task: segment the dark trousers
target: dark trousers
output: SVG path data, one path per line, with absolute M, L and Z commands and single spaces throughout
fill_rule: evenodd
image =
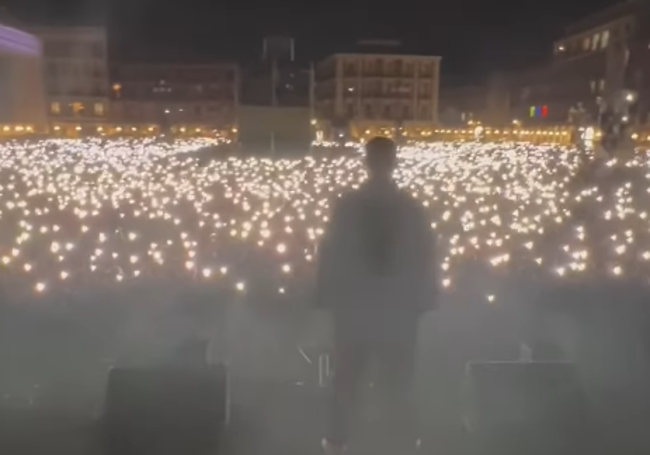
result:
M 336 445 L 342 445 L 348 442 L 359 393 L 364 375 L 371 360 L 376 361 L 381 376 L 372 379 L 386 398 L 386 415 L 382 419 L 387 425 L 392 441 L 398 440 L 414 444 L 419 434 L 417 412 L 413 398 L 413 384 L 417 323 L 417 318 L 386 319 L 387 323 L 383 324 L 371 317 L 365 321 L 343 320 L 335 320 L 334 374 L 329 405 L 327 440 Z

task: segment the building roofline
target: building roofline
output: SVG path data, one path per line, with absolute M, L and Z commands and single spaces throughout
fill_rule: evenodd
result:
M 409 58 L 432 59 L 440 60 L 443 58 L 440 56 L 436 56 L 420 54 L 413 54 L 391 53 L 386 53 L 377 51 L 379 52 L 341 52 L 332 54 L 325 59 L 324 60 L 341 56 L 354 57 L 372 57 L 383 56 L 387 57 L 404 58 Z
M 569 24 L 564 27 L 564 31 L 565 37 L 582 33 L 622 18 L 626 16 L 632 15 L 649 9 L 647 0 L 627 0 L 623 2 L 618 3 L 604 9 L 597 11 Z

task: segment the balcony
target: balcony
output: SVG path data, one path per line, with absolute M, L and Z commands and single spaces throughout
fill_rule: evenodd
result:
M 380 78 L 403 79 L 412 79 L 415 75 L 415 71 L 397 71 L 375 70 L 364 70 L 362 74 L 366 78 Z

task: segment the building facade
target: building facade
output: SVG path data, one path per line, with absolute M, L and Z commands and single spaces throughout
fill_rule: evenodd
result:
M 511 109 L 514 116 L 527 119 L 530 123 L 557 123 L 567 121 L 569 110 L 580 103 L 590 118 L 595 121 L 598 117 L 599 107 L 602 102 L 608 103 L 623 90 L 629 88 L 629 76 L 637 71 L 632 64 L 632 51 L 637 56 L 642 51 L 642 61 L 647 60 L 648 46 L 646 30 L 648 6 L 647 2 L 634 0 L 621 3 L 588 16 L 581 20 L 566 27 L 564 35 L 554 43 L 552 62 L 545 66 L 514 75 L 511 84 Z
M 445 124 L 458 120 L 458 113 L 474 113 L 473 118 L 495 126 L 511 123 L 537 125 L 567 123 L 571 109 L 581 104 L 590 121 L 597 122 L 602 103 L 609 103 L 624 90 L 634 90 L 639 94 L 637 109 L 639 123 L 647 123 L 650 110 L 650 38 L 649 2 L 642 0 L 628 0 L 588 16 L 566 27 L 562 36 L 553 43 L 552 57 L 546 64 L 523 71 L 501 75 L 496 83 L 491 79 L 480 86 L 446 89 L 440 94 L 443 112 L 455 114 L 444 116 Z M 478 94 L 473 99 L 471 93 Z
M 40 40 L 34 36 L 14 27 L 0 24 L 0 123 L 4 125 L 0 133 L 45 132 L 48 126 L 46 111 L 46 105 L 43 75 L 42 46 Z
M 310 94 L 311 74 L 309 70 L 292 63 L 276 65 L 262 63 L 249 66 L 242 76 L 241 102 L 246 105 L 261 106 L 271 106 L 308 107 L 310 103 Z
M 434 125 L 438 122 L 438 100 L 440 65 L 440 57 L 375 53 L 347 53 L 334 55 L 320 62 L 316 67 L 314 100 L 316 116 L 334 124 L 350 124 L 371 123 L 399 126 L 411 123 Z
M 299 156 L 308 153 L 313 139 L 311 125 L 312 114 L 311 103 L 312 71 L 296 61 L 296 42 L 292 37 L 273 36 L 263 39 L 261 57 L 257 62 L 250 63 L 243 72 L 242 79 L 241 107 L 238 118 L 238 138 L 241 149 L 245 154 L 261 156 Z
M 164 128 L 174 125 L 197 124 L 215 128 L 229 128 L 235 125 L 239 99 L 239 71 L 236 64 L 207 64 L 203 65 L 171 64 L 137 64 L 117 66 L 113 69 L 111 91 L 113 120 L 128 123 L 151 123 L 160 125 Z
M 104 27 L 31 27 L 27 29 L 41 40 L 43 47 L 43 52 L 45 87 L 48 105 L 48 114 L 51 122 L 101 123 L 107 119 L 109 114 L 109 84 L 107 34 Z

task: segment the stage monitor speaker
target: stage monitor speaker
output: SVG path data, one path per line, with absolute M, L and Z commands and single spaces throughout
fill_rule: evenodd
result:
M 109 377 L 104 416 L 105 442 L 109 454 L 165 455 L 169 454 L 200 455 L 217 453 L 221 434 L 227 424 L 229 403 L 227 371 L 224 366 L 212 366 L 203 368 L 144 368 L 140 369 L 118 368 L 111 370 Z
M 469 433 L 470 453 L 478 455 L 542 454 L 567 455 L 578 453 L 597 453 L 603 447 L 596 430 L 594 414 L 590 410 L 584 393 L 572 364 L 567 362 L 473 362 L 468 364 L 466 371 L 464 396 L 466 405 L 464 420 Z

